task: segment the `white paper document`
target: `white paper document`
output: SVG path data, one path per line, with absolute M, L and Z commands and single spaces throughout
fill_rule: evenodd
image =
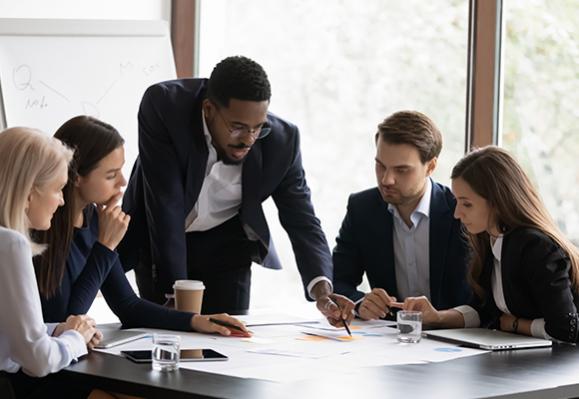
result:
M 318 324 L 320 321 L 318 316 L 310 318 L 299 315 L 289 314 L 284 314 L 269 312 L 267 313 L 261 312 L 257 314 L 237 316 L 234 316 L 243 322 L 249 327 L 256 326 L 279 325 L 313 324 Z
M 424 338 L 418 344 L 402 344 L 397 341 L 397 329 L 390 327 L 395 323 L 384 321 L 365 322 L 357 320 L 351 324 L 352 337 L 349 337 L 343 328 L 339 329 L 330 326 L 327 322 L 319 320 L 318 324 L 252 326 L 253 338 L 227 337 L 194 333 L 162 332 L 182 335 L 181 349 L 210 348 L 227 355 L 229 359 L 223 362 L 181 362 L 181 368 L 207 372 L 243 378 L 252 378 L 280 382 L 290 382 L 335 375 L 356 374 L 361 368 L 446 361 L 462 357 L 481 354 L 487 352 L 476 349 L 464 348 L 454 345 Z M 102 351 L 119 355 L 121 350 L 152 349 L 151 339 L 143 339 Z M 158 331 L 146 329 L 151 333 Z

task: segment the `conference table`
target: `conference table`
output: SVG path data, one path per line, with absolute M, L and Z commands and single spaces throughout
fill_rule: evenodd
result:
M 238 398 L 242 399 L 277 398 L 436 398 L 568 398 L 579 397 L 579 350 L 575 345 L 555 344 L 552 348 L 543 348 L 493 352 L 437 363 L 372 367 L 354 376 L 347 374 L 318 378 L 314 375 L 304 381 L 285 383 L 279 383 L 255 379 L 240 378 L 183 369 L 170 373 L 152 372 L 150 364 L 135 364 L 122 357 L 106 353 L 92 352 L 83 359 L 62 371 L 58 376 L 67 382 L 93 386 L 109 391 L 130 394 L 150 398 Z

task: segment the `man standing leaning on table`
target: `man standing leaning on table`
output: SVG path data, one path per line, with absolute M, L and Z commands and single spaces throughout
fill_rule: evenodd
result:
M 453 216 L 456 201 L 449 188 L 433 181 L 430 176 L 434 172 L 442 146 L 442 135 L 432 120 L 422 113 L 413 111 L 402 111 L 393 114 L 380 123 L 375 137 L 376 143 L 375 170 L 378 187 L 353 194 L 349 198 L 347 212 L 336 240 L 337 244 L 333 252 L 335 291 L 356 301 L 357 314 L 364 319 L 384 318 L 390 312 L 389 304 L 397 299 L 425 295 L 438 308 L 447 309 L 467 302 L 471 292 L 466 280 L 467 262 L 467 242 L 461 231 L 460 221 Z M 365 294 L 357 289 L 365 272 L 373 291 Z
M 341 318 L 350 318 L 354 304 L 347 298 L 332 293 L 332 266 L 329 248 L 313 208 L 302 165 L 298 130 L 296 126 L 268 112 L 271 92 L 267 75 L 260 65 L 243 56 L 227 57 L 216 65 L 209 79 L 182 79 L 164 82 L 151 86 L 144 95 L 139 109 L 139 157 L 136 162 L 123 200 L 123 210 L 131 216 L 131 223 L 119 250 L 125 267 L 134 266 L 141 296 L 162 303 L 171 292 L 175 280 L 188 278 L 202 280 L 206 286 L 202 313 L 227 312 L 233 314 L 248 313 L 252 262 L 257 262 L 268 268 L 281 269 L 281 264 L 275 252 L 261 204 L 271 195 L 278 209 L 280 220 L 291 241 L 307 298 L 315 300 L 318 308 L 332 324 L 341 325 Z

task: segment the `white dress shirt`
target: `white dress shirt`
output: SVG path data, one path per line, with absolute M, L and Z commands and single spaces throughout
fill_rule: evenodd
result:
M 13 373 L 17 372 L 21 367 L 28 375 L 40 377 L 60 370 L 68 365 L 78 357 L 87 353 L 87 347 L 81 334 L 73 330 L 66 331 L 58 337 L 49 336 L 57 324 L 44 325 L 38 289 L 32 261 L 32 255 L 29 241 L 21 233 L 0 226 L 0 370 Z
M 503 239 L 502 233 L 491 245 L 491 249 L 493 254 L 493 270 L 491 274 L 491 283 L 493 298 L 498 309 L 503 313 L 511 315 L 512 314 L 507 306 L 504 294 L 502 278 L 502 266 L 501 262 Z M 478 327 L 480 324 L 480 319 L 475 309 L 467 305 L 456 307 L 455 309 L 462 313 L 465 319 L 465 327 Z M 532 320 L 531 325 L 531 334 L 535 337 L 547 339 L 552 339 L 545 331 L 545 323 L 544 318 L 540 318 Z
M 217 153 L 212 141 L 210 132 L 206 123 L 204 111 L 202 111 L 203 132 L 209 152 L 207 162 L 204 181 L 196 203 L 185 219 L 185 232 L 206 231 L 218 226 L 237 215 L 242 203 L 242 171 L 243 163 L 233 165 L 229 165 L 217 160 Z M 326 281 L 332 286 L 331 280 L 324 276 L 317 276 L 308 283 L 306 288 L 311 297 L 312 289 L 319 281 Z M 244 229 L 252 240 L 258 238 L 251 236 L 249 229 Z
M 429 252 L 429 241 L 430 219 L 429 219 L 432 185 L 430 177 L 426 181 L 425 191 L 416 208 L 409 217 L 413 225 L 408 227 L 393 204 L 388 204 L 388 210 L 393 214 L 393 244 L 396 281 L 399 301 L 407 297 L 423 295 L 430 299 L 430 275 Z
M 200 231 L 206 231 L 220 225 L 238 214 L 242 201 L 242 184 L 241 180 L 242 168 L 242 164 L 229 165 L 217 160 L 217 153 L 215 148 L 212 143 L 212 139 L 206 123 L 204 111 L 202 114 L 202 119 L 204 135 L 209 151 L 205 173 L 205 177 L 202 186 L 198 199 L 193 208 L 189 213 L 185 221 L 185 232 Z

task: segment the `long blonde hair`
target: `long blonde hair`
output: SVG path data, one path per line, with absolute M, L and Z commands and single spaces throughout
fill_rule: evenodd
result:
M 507 151 L 495 146 L 487 146 L 473 151 L 460 160 L 453 169 L 450 179 L 461 178 L 479 195 L 485 199 L 494 213 L 499 229 L 503 234 L 520 227 L 534 228 L 551 238 L 569 257 L 571 266 L 570 271 L 570 277 L 573 287 L 579 291 L 579 251 L 564 235 L 557 227 L 543 203 L 539 194 L 522 168 L 514 158 Z M 470 280 L 476 293 L 481 297 L 482 289 L 478 283 L 489 246 L 489 235 L 484 232 L 476 235 L 468 235 L 473 251 Z
M 42 190 L 55 179 L 63 164 L 68 165 L 74 153 L 58 140 L 48 136 L 35 129 L 20 127 L 5 129 L 0 135 L 0 226 L 14 230 L 22 234 L 30 240 L 30 226 L 26 207 L 32 190 Z M 31 242 L 33 254 L 37 254 L 42 251 L 42 247 Z

